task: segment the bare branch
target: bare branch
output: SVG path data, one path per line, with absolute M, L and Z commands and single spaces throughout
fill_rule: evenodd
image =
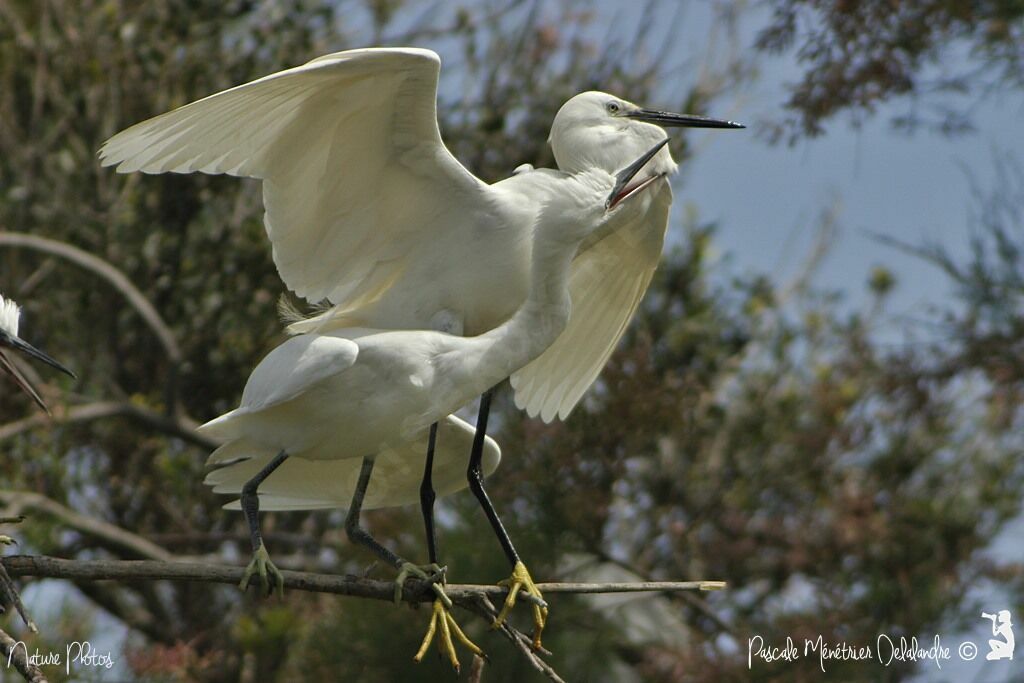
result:
M 9 506 L 17 513 L 27 510 L 44 513 L 55 518 L 69 527 L 94 537 L 100 538 L 127 552 L 140 557 L 163 561 L 171 561 L 174 557 L 171 553 L 146 539 L 131 533 L 117 526 L 89 516 L 81 514 L 44 495 L 33 492 L 4 490 L 0 490 L 0 501 Z
M 533 648 L 533 639 L 512 626 L 507 621 L 502 623 L 499 632 L 503 634 L 529 663 L 539 672 L 556 683 L 565 683 L 553 668 L 545 662 Z M 492 623 L 498 615 L 498 611 L 490 600 L 485 595 L 479 595 L 476 600 L 462 606 L 476 613 Z M 550 655 L 550 652 L 544 651 L 543 654 Z
M 122 294 L 141 316 L 156 335 L 171 361 L 176 365 L 180 363 L 183 357 L 174 335 L 160 315 L 140 290 L 117 268 L 98 257 L 66 243 L 33 235 L 9 232 L 0 232 L 0 246 L 32 249 L 63 258 L 103 278 Z
M 109 580 L 132 581 L 167 580 L 235 584 L 241 580 L 245 568 L 238 566 L 144 560 L 135 561 L 115 560 L 72 560 L 41 556 L 11 555 L 0 559 L 11 575 L 81 580 Z M 349 575 L 332 575 L 283 570 L 284 584 L 288 589 L 335 594 L 388 601 L 394 599 L 394 583 Z M 716 590 L 725 587 L 725 583 L 717 581 L 688 581 L 683 582 L 591 583 L 537 583 L 538 589 L 547 594 L 583 594 L 629 592 L 670 592 L 688 590 Z M 446 584 L 445 591 L 454 602 L 461 603 L 483 597 L 504 599 L 508 589 L 497 585 Z M 432 602 L 436 596 L 425 582 L 410 579 L 402 598 L 409 603 Z
M 183 416 L 169 417 L 127 402 L 108 401 L 91 403 L 67 409 L 55 405 L 53 418 L 41 413 L 0 426 L 0 442 L 27 431 L 40 427 L 51 427 L 54 423 L 83 422 L 114 417 L 124 417 L 129 418 L 166 435 L 179 438 L 200 448 L 210 450 L 217 447 L 218 443 L 200 435 L 194 431 L 196 424 Z
M 0 655 L 14 666 L 26 681 L 30 683 L 47 683 L 47 679 L 39 667 L 29 662 L 27 656 L 27 649 L 24 644 L 18 641 L 4 631 L 0 629 Z
M 4 604 L 9 604 L 13 606 L 25 624 L 32 633 L 38 633 L 38 627 L 29 616 L 18 591 L 11 578 L 1 564 L 0 567 L 0 595 L 3 595 Z
M 105 560 L 70 560 L 50 557 L 17 555 L 0 558 L 0 564 L 11 575 L 66 579 L 77 581 L 120 581 L 124 582 L 165 580 L 233 584 L 239 583 L 244 572 L 243 567 L 182 562 Z M 283 570 L 284 584 L 287 589 L 343 595 L 386 601 L 394 600 L 394 583 L 350 575 L 342 576 Z M 539 583 L 538 588 L 546 594 L 570 593 L 577 594 L 628 592 L 669 592 L 691 590 L 717 590 L 725 587 L 725 583 L 716 581 L 690 581 L 684 582 L 588 583 Z M 508 589 L 495 585 L 447 584 L 444 590 L 454 603 L 492 623 L 498 614 L 490 598 L 503 600 Z M 564 681 L 539 655 L 548 653 L 534 651 L 530 637 L 505 622 L 499 630 L 534 667 L 552 681 Z M 434 601 L 435 595 L 428 583 L 411 578 L 402 594 L 404 601 L 411 604 Z

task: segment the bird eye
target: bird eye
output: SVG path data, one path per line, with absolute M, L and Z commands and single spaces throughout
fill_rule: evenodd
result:
M 609 113 L 615 114 L 620 111 L 620 106 L 615 102 L 607 102 L 606 108 Z

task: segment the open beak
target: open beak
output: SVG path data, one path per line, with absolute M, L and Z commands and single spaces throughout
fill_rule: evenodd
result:
M 69 369 L 48 355 L 19 338 L 1 330 L 0 331 L 0 347 L 5 346 L 21 352 L 31 357 L 43 362 L 75 379 L 76 375 Z
M 732 121 L 720 120 L 696 115 L 680 114 L 650 109 L 641 108 L 621 115 L 621 116 L 650 123 L 664 127 L 680 127 L 726 129 L 741 129 L 747 126 Z
M 606 210 L 611 210 L 626 198 L 638 192 L 665 174 L 660 174 L 649 177 L 632 186 L 628 185 L 642 169 L 668 142 L 667 138 L 658 143 L 642 156 L 617 174 L 615 184 L 605 203 Z
M 44 401 L 18 369 L 17 369 L 0 349 L 0 370 L 4 370 L 11 375 L 16 384 L 28 394 L 40 408 L 49 414 L 51 412 Z

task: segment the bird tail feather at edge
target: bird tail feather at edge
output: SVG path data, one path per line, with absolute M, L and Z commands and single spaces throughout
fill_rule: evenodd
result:
M 300 510 L 348 507 L 361 469 L 361 458 L 334 460 L 308 460 L 289 457 L 259 488 L 261 510 Z M 375 470 L 362 507 L 368 509 L 418 503 L 426 448 L 426 433 L 419 438 L 397 448 L 382 450 L 376 457 Z M 436 445 L 433 475 L 435 490 L 440 497 L 467 487 L 466 465 L 475 429 L 457 416 L 451 415 L 441 421 Z M 223 445 L 209 457 L 208 464 L 224 464 L 208 473 L 204 481 L 215 493 L 238 494 L 243 486 L 277 454 L 274 450 L 239 440 Z M 501 457 L 500 447 L 488 436 L 484 448 L 483 465 L 485 476 L 497 470 Z M 228 509 L 240 509 L 237 500 L 224 505 Z

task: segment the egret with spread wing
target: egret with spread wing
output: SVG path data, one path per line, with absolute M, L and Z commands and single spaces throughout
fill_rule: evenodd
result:
M 376 460 L 373 454 L 399 449 L 429 431 L 433 443 L 433 424 L 536 357 L 557 338 L 570 318 L 571 300 L 568 290 L 570 263 L 581 242 L 602 228 L 661 176 L 644 168 L 666 143 L 664 139 L 616 176 L 594 169 L 571 175 L 553 172 L 545 173 L 546 194 L 533 229 L 529 287 L 523 303 L 506 322 L 479 336 L 467 337 L 426 330 L 387 330 L 350 328 L 295 336 L 276 348 L 257 366 L 246 384 L 240 407 L 200 427 L 199 432 L 226 442 L 211 458 L 212 462 L 236 461 L 249 452 L 275 455 L 255 468 L 245 459 L 212 474 L 219 490 L 241 493 L 240 505 L 250 525 L 254 556 L 246 575 L 258 574 L 266 586 L 269 574 L 280 589 L 282 578 L 265 549 L 259 529 L 259 487 L 291 460 L 322 461 L 353 459 L 362 461 L 345 525 L 348 535 L 400 570 L 398 590 L 407 572 L 427 573 L 389 551 L 358 525 Z M 487 506 L 489 519 L 513 568 L 509 595 L 497 621 L 503 621 L 521 590 L 534 597 L 535 644 L 539 648 L 547 611 L 540 594 L 492 508 Z M 470 456 L 471 486 L 482 497 L 482 439 L 476 439 Z M 434 609 L 446 625 L 455 624 L 446 611 L 442 591 Z
M 4 352 L 5 348 L 20 352 L 30 357 L 43 362 L 74 378 L 76 376 L 72 371 L 45 353 L 19 338 L 20 307 L 12 300 L 0 296 L 0 367 L 8 373 L 14 380 L 35 402 L 42 409 L 49 413 L 49 409 L 38 393 L 31 384 L 11 361 Z
M 526 168 L 500 183 L 486 185 L 463 167 L 442 144 L 436 114 L 440 60 L 432 51 L 412 48 L 368 49 L 329 54 L 307 63 L 210 96 L 131 127 L 108 140 L 99 152 L 103 165 L 115 165 L 118 171 L 224 173 L 262 179 L 266 226 L 278 270 L 286 285 L 308 301 L 330 301 L 328 311 L 290 326 L 292 333 L 346 334 L 351 329 L 435 330 L 460 335 L 479 335 L 506 322 L 525 301 L 529 286 L 535 224 L 552 171 Z M 677 168 L 666 148 L 649 163 L 649 187 L 586 238 L 572 263 L 568 286 L 575 313 L 560 336 L 527 366 L 515 368 L 512 380 L 517 404 L 546 421 L 567 416 L 600 372 L 640 302 L 659 260 L 672 198 L 667 176 Z M 614 173 L 667 136 L 661 127 L 742 128 L 731 122 L 646 109 L 606 93 L 588 91 L 568 100 L 555 117 L 549 139 L 561 171 Z M 470 484 L 496 530 L 501 527 L 484 491 L 479 461 L 470 464 Z M 482 400 L 477 439 L 482 444 L 491 389 Z M 431 529 L 429 471 L 422 498 L 427 527 Z
M 223 173 L 262 179 L 266 226 L 278 271 L 287 286 L 310 302 L 331 301 L 329 311 L 291 326 L 292 332 L 325 332 L 339 328 L 431 329 L 466 335 L 478 335 L 506 321 L 527 296 L 533 223 L 544 171 L 526 171 L 489 186 L 464 169 L 443 144 L 435 115 L 440 61 L 433 51 L 411 48 L 369 48 L 325 55 L 307 63 L 210 96 L 126 129 L 109 139 L 100 149 L 101 162 L 123 172 Z M 634 206 L 584 245 L 573 264 L 570 289 L 576 312 L 559 341 L 511 378 L 518 406 L 547 421 L 568 415 L 605 364 L 648 286 L 660 256 L 672 198 L 667 178 L 677 168 L 666 148 L 652 163 L 660 179 Z M 615 173 L 666 136 L 662 127 L 741 128 L 737 123 L 646 109 L 606 93 L 586 92 L 569 99 L 555 117 L 549 138 L 560 170 L 573 173 L 593 168 Z

